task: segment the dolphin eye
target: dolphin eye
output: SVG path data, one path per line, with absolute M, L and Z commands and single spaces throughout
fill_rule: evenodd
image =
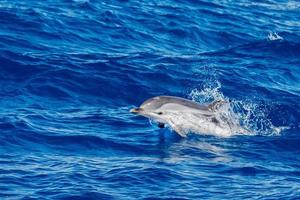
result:
M 161 112 L 156 113 L 159 115 L 160 115 L 164 114 Z

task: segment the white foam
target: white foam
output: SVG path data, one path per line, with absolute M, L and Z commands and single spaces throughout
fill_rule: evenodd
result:
M 277 127 L 273 125 L 271 121 L 267 117 L 268 110 L 266 106 L 258 103 L 250 102 L 235 100 L 231 100 L 223 95 L 224 94 L 220 91 L 221 87 L 221 83 L 217 81 L 213 84 L 211 84 L 200 89 L 196 89 L 192 90 L 189 96 L 195 101 L 202 103 L 209 103 L 216 100 L 220 100 L 230 102 L 226 104 L 218 109 L 217 114 L 217 118 L 221 121 L 226 121 L 229 126 L 224 125 L 223 127 L 228 129 L 227 132 L 229 134 L 224 136 L 229 136 L 241 134 L 246 135 L 263 135 L 265 136 L 278 135 L 284 130 L 289 129 L 289 127 Z
M 268 36 L 268 39 L 272 41 L 280 40 L 284 39 L 279 35 L 277 34 L 279 33 L 274 32 L 270 32 Z

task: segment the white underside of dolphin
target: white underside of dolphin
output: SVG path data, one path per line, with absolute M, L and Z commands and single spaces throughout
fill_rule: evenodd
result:
M 148 118 L 156 122 L 161 125 L 165 125 L 168 126 L 181 136 L 186 137 L 188 133 L 204 134 L 209 135 L 213 135 L 221 137 L 227 137 L 231 136 L 235 134 L 241 134 L 249 132 L 241 127 L 237 118 L 231 114 L 226 113 L 227 108 L 228 110 L 229 103 L 222 101 L 217 101 L 212 103 L 208 105 L 202 105 L 187 99 L 182 98 L 178 97 L 168 96 L 159 96 L 148 99 L 142 104 L 139 108 L 131 109 L 131 112 Z

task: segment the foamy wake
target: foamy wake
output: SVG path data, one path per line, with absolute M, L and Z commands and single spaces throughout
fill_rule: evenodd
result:
M 189 97 L 195 101 L 201 103 L 209 103 L 213 101 L 220 100 L 224 101 L 229 102 L 220 108 L 217 112 L 218 118 L 222 119 L 226 119 L 230 124 L 228 132 L 232 135 L 236 135 L 240 134 L 245 135 L 263 135 L 265 136 L 278 135 L 284 130 L 290 127 L 277 127 L 273 125 L 271 121 L 267 117 L 268 110 L 266 106 L 255 103 L 243 101 L 238 100 L 230 99 L 224 96 L 220 90 L 221 86 L 220 82 L 217 81 L 212 85 L 207 86 L 202 89 L 195 89 L 190 92 Z

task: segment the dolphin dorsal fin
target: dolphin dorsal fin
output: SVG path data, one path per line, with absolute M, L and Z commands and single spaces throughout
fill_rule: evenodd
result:
M 223 105 L 229 102 L 222 100 L 217 100 L 208 105 L 208 109 L 211 111 L 215 111 Z

